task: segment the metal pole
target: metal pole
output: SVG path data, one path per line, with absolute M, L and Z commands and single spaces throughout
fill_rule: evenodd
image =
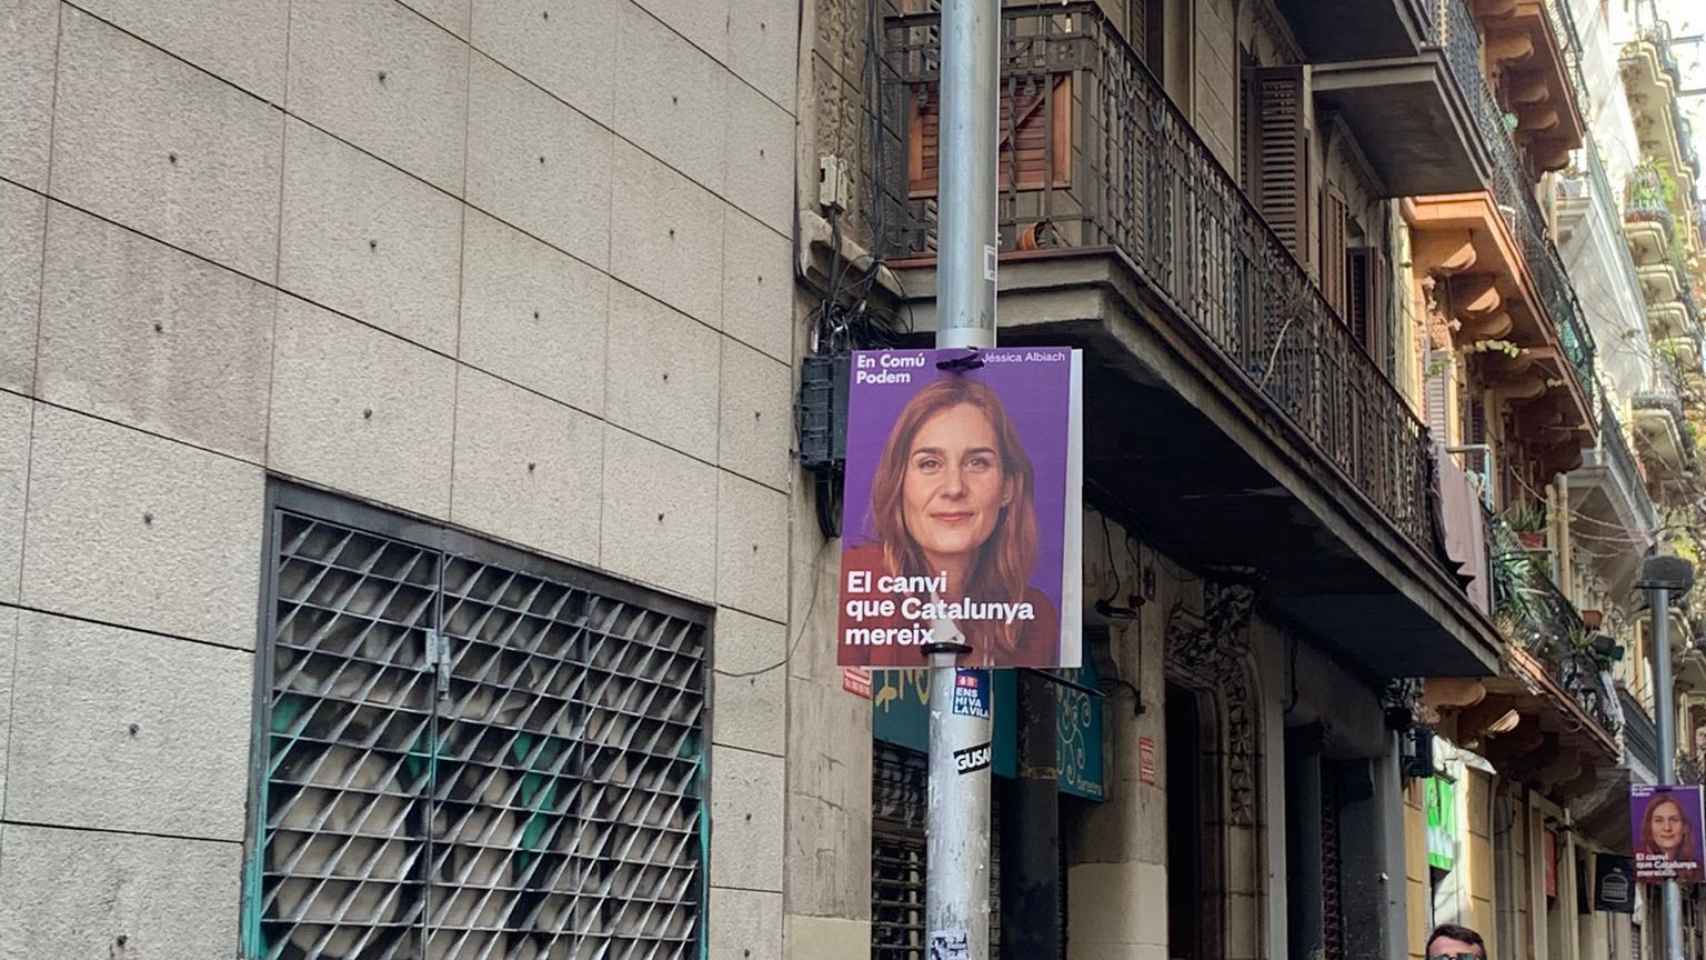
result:
M 997 84 L 1000 0 L 944 0 L 942 16 L 938 286 L 938 348 L 995 346 L 996 166 Z M 959 647 L 945 645 L 930 651 L 931 677 L 927 828 L 926 926 L 929 960 L 989 960 L 989 866 L 992 727 L 989 717 L 964 716 L 953 712 Z M 952 624 L 941 624 L 937 636 L 955 636 Z
M 1659 758 L 1659 780 L 1661 784 L 1674 784 L 1676 751 L 1670 643 L 1668 625 L 1669 589 L 1662 587 L 1649 588 L 1652 631 L 1655 642 L 1656 680 L 1656 721 Z M 1663 903 L 1665 936 L 1664 955 L 1668 960 L 1683 960 L 1680 891 L 1677 880 L 1665 880 L 1663 887 Z

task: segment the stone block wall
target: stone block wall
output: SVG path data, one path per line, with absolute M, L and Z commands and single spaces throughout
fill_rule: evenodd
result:
M 790 294 L 797 22 L 794 0 L 371 0 L 186 4 L 126 0 L 19 0 L 0 9 L 0 719 L 0 853 L 0 957 L 236 955 L 266 480 L 276 475 L 454 525 L 717 607 L 714 647 L 715 677 L 712 716 L 712 957 L 781 956 L 788 694 L 786 654 L 795 553 L 790 448 L 795 305 Z

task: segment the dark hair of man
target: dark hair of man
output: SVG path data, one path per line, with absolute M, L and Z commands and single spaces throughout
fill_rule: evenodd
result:
M 1424 953 L 1426 957 L 1433 957 L 1432 947 L 1435 941 L 1443 938 L 1456 940 L 1470 945 L 1478 949 L 1481 957 L 1486 959 L 1487 951 L 1484 941 L 1478 933 L 1468 927 L 1452 924 L 1442 924 L 1434 929 L 1428 938 Z

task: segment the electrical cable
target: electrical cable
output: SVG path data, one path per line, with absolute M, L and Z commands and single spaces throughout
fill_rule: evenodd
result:
M 820 590 L 823 561 L 827 549 L 833 541 L 825 539 L 819 547 L 814 559 L 812 576 L 813 588 L 806 608 L 801 618 L 800 628 L 782 659 L 765 667 L 748 671 L 733 672 L 714 669 L 716 675 L 733 679 L 753 677 L 767 673 L 787 665 L 797 650 L 799 644 L 810 624 Z

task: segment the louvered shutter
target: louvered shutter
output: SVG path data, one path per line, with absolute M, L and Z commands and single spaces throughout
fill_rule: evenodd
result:
M 1346 255 L 1346 299 L 1344 317 L 1358 343 L 1385 369 L 1390 369 L 1388 309 L 1385 257 L 1377 248 L 1366 247 L 1349 250 Z
M 1432 438 L 1436 444 L 1450 444 L 1448 400 L 1452 385 L 1450 355 L 1430 348 L 1425 355 L 1424 399 L 1425 417 Z
M 1240 49 L 1240 80 L 1243 92 L 1239 99 L 1238 134 L 1241 147 L 1239 154 L 1239 180 L 1246 193 L 1254 196 L 1252 161 L 1256 152 L 1253 148 L 1254 106 L 1254 96 L 1249 92 L 1254 72 L 1259 65 L 1253 54 L 1247 49 Z
M 1347 216 L 1345 201 L 1332 190 L 1324 190 L 1321 195 L 1320 274 L 1322 292 L 1329 305 L 1341 316 L 1349 320 L 1348 309 L 1347 273 L 1349 266 L 1347 254 Z M 1370 346 L 1365 335 L 1358 339 L 1366 349 Z
M 1257 207 L 1279 238 L 1301 261 L 1307 260 L 1308 214 L 1308 156 L 1305 126 L 1305 76 L 1302 66 L 1258 67 L 1249 71 L 1245 94 L 1250 100 L 1246 108 L 1252 119 L 1248 148 L 1252 162 L 1253 198 Z
M 1016 163 L 1018 190 L 1039 190 L 1045 187 L 1066 188 L 1071 184 L 1071 74 L 1063 73 L 1044 79 L 1033 78 L 1017 82 L 1010 92 L 1003 84 L 998 121 L 998 187 L 1003 190 L 1012 188 Z M 930 199 L 938 195 L 940 152 L 940 89 L 931 89 L 921 101 L 915 100 L 912 107 L 909 158 L 909 193 L 912 199 Z

